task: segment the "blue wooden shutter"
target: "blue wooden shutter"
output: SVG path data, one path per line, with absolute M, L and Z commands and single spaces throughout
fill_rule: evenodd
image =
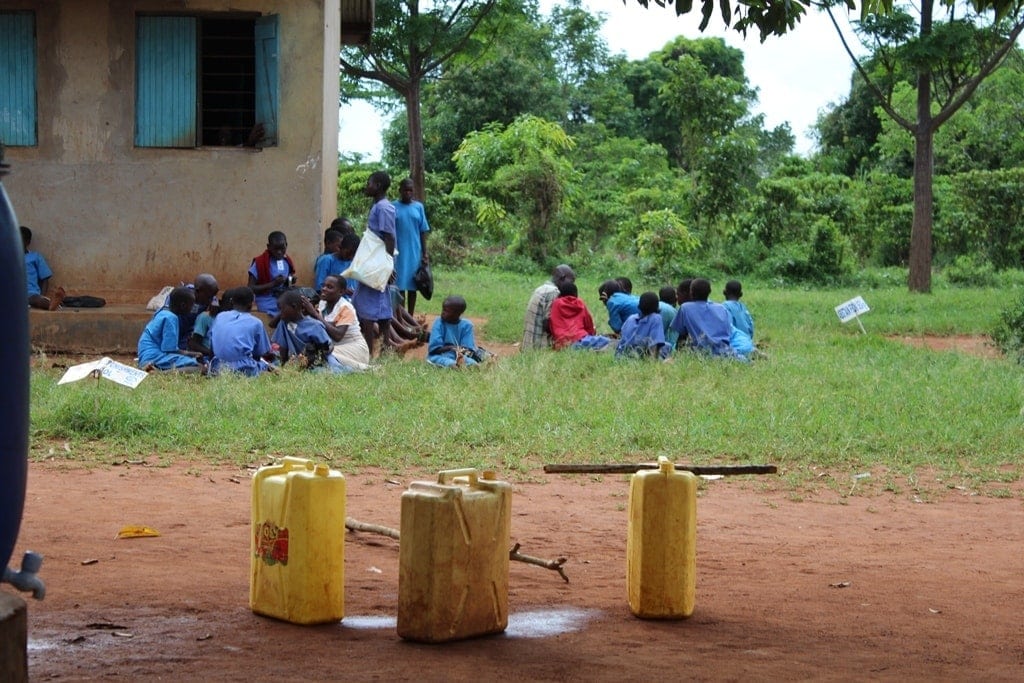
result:
M 136 63 L 136 120 L 135 145 L 145 147 L 195 147 L 197 131 L 197 20 L 193 17 L 139 16 L 137 20 Z
M 37 144 L 36 71 L 34 14 L 27 12 L 0 13 L 0 143 L 11 146 L 33 146 Z
M 262 146 L 272 146 L 277 144 L 278 130 L 278 15 L 272 15 L 257 18 L 255 28 L 255 114 L 257 123 L 263 123 L 265 130 L 265 137 Z

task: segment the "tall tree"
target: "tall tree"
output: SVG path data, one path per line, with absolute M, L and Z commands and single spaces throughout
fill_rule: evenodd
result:
M 978 25 L 985 23 L 993 40 L 974 46 L 946 42 L 952 33 L 935 28 L 936 0 L 921 0 L 915 35 L 897 35 L 916 69 L 916 118 L 912 120 L 898 115 L 881 90 L 873 89 L 883 109 L 915 138 L 914 181 L 914 215 L 911 234 L 908 286 L 911 291 L 928 292 L 931 287 L 933 201 L 932 190 L 932 147 L 934 132 L 972 96 L 977 87 L 1001 62 L 1024 29 L 1024 0 L 974 0 L 966 6 L 953 0 L 939 0 L 939 10 L 945 12 L 949 25 L 966 22 Z M 731 0 L 701 0 L 701 31 L 707 27 L 716 9 L 720 10 L 722 20 L 745 34 L 749 28 L 757 27 L 762 41 L 771 35 L 782 35 L 793 29 L 809 7 L 824 6 L 832 17 L 831 6 L 842 4 L 849 10 L 857 8 L 854 0 L 736 0 L 735 9 Z M 863 0 L 860 10 L 862 21 L 885 17 L 893 13 L 893 0 Z M 976 49 L 967 65 L 941 61 L 941 57 L 951 51 L 965 53 L 972 47 Z M 675 4 L 677 14 L 685 14 L 693 10 L 693 0 L 654 0 L 659 4 Z M 870 86 L 872 80 L 850 49 L 836 24 L 837 32 L 858 71 Z M 945 96 L 935 99 L 940 90 L 933 87 L 937 81 L 944 85 Z M 636 0 L 646 8 L 650 0 Z
M 368 45 L 345 48 L 340 55 L 340 66 L 347 76 L 379 83 L 394 92 L 405 104 L 408 127 L 409 166 L 417 197 L 424 197 L 424 160 L 420 98 L 424 82 L 436 74 L 443 65 L 461 52 L 467 50 L 482 22 L 496 7 L 498 0 L 440 0 L 424 5 L 427 9 L 421 8 L 420 0 L 377 0 L 375 7 L 375 27 Z

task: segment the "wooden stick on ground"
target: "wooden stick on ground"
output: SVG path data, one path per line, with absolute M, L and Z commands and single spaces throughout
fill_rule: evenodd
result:
M 554 473 L 591 474 L 632 474 L 641 470 L 655 470 L 659 468 L 658 462 L 625 464 L 544 464 L 544 472 L 550 474 Z M 754 474 L 777 474 L 777 465 L 744 465 L 698 466 L 675 464 L 675 470 L 691 472 L 696 475 L 731 475 Z
M 509 553 L 510 559 L 538 566 L 552 570 L 557 571 L 566 583 L 569 583 L 569 579 L 564 571 L 563 566 L 567 559 L 566 557 L 560 557 L 555 560 L 547 560 L 524 554 L 519 552 L 520 543 L 516 543 Z
M 522 544 L 516 543 L 509 553 L 510 560 L 530 564 L 555 571 L 568 583 L 569 579 L 564 571 L 563 566 L 568 559 L 562 556 L 554 560 L 548 560 L 524 554 L 518 551 Z M 362 522 L 350 517 L 346 517 L 345 524 L 346 528 L 350 530 L 378 534 L 400 541 L 400 534 L 399 530 L 381 525 Z

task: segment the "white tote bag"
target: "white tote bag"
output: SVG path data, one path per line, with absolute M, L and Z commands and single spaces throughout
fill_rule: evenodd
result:
M 373 231 L 367 230 L 362 237 L 350 267 L 340 274 L 345 278 L 352 278 L 381 292 L 385 291 L 394 268 L 394 259 L 387 252 L 384 242 Z

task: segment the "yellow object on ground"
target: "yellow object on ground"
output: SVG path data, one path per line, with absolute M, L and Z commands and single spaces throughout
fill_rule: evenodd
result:
M 639 471 L 632 476 L 629 495 L 629 517 L 627 539 L 627 581 L 629 606 L 633 614 L 638 617 L 668 619 L 689 617 L 694 612 L 696 575 L 696 503 L 697 477 L 689 472 L 675 471 L 673 463 L 659 456 L 659 469 Z
M 129 525 L 124 527 L 118 532 L 117 537 L 119 539 L 124 539 L 146 537 L 158 537 L 161 535 L 159 531 L 147 526 Z
M 511 484 L 494 480 L 493 474 L 486 471 L 482 478 L 475 469 L 440 471 L 437 483 L 415 481 L 402 496 L 399 562 L 398 635 L 405 639 L 427 642 L 441 642 L 505 631 L 508 621 L 509 544 L 511 507 Z
M 273 465 L 260 468 L 254 477 L 252 491 L 252 510 L 250 607 L 254 612 L 299 624 L 311 624 L 340 621 L 344 615 L 344 552 L 346 491 L 344 477 L 338 472 L 305 459 L 286 457 Z

